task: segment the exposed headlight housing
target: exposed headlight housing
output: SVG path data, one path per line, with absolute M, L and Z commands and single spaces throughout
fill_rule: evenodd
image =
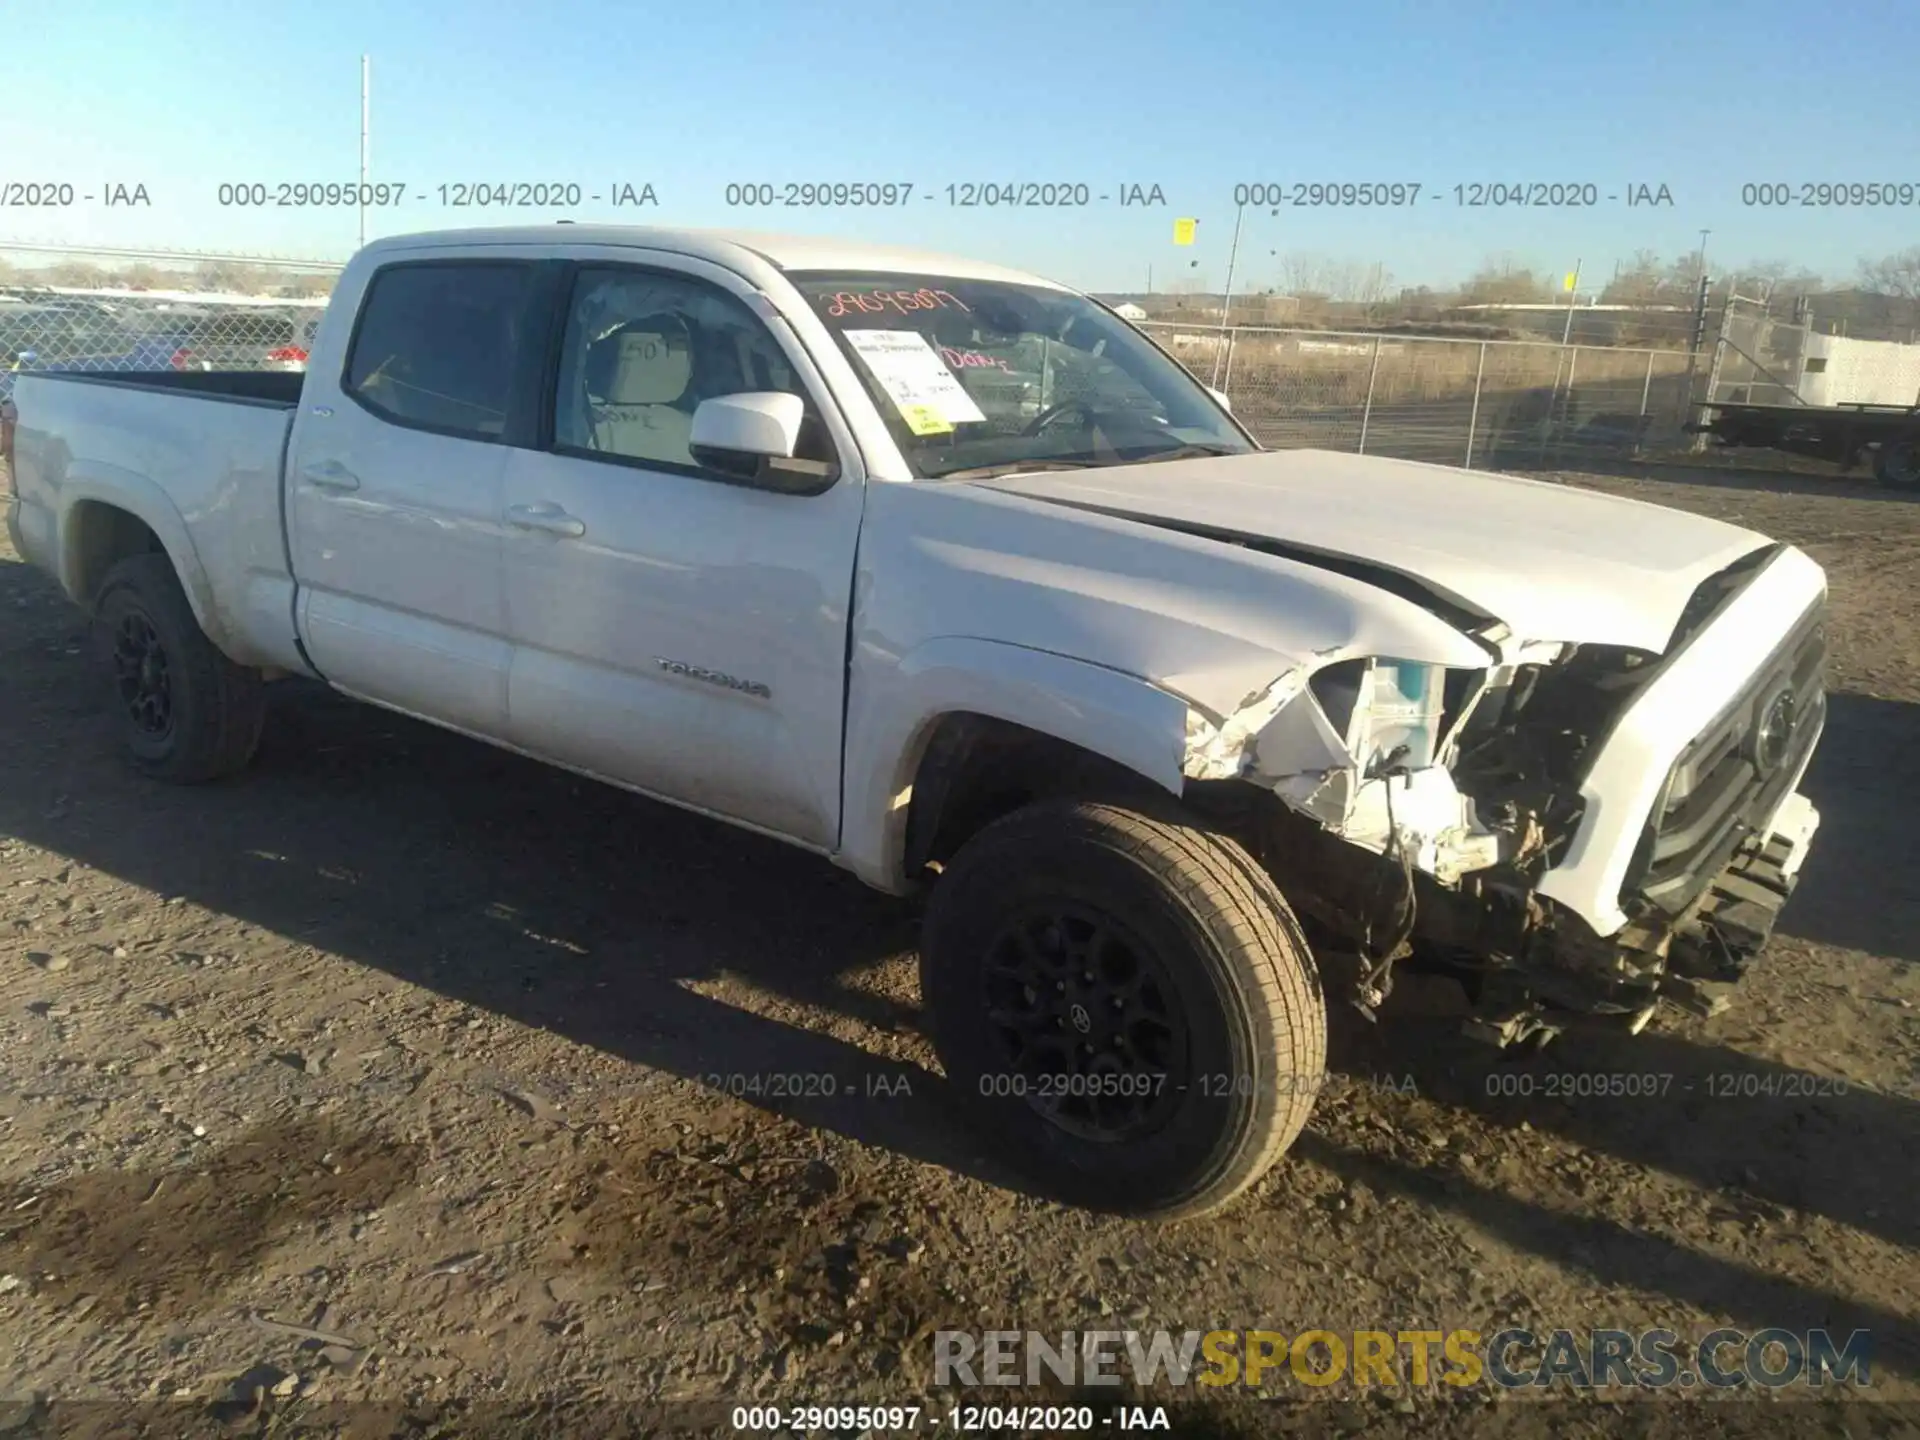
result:
M 1434 765 L 1439 748 L 1445 698 L 1445 667 L 1396 658 L 1369 658 L 1336 663 L 1317 672 L 1310 683 L 1312 694 L 1365 775 L 1381 764 L 1416 770 Z

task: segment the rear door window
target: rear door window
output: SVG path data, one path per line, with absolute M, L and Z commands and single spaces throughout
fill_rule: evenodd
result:
M 363 304 L 343 385 L 348 395 L 367 410 L 395 423 L 478 439 L 499 440 L 504 432 L 523 340 L 534 269 L 529 263 L 462 262 L 401 263 L 376 272 Z

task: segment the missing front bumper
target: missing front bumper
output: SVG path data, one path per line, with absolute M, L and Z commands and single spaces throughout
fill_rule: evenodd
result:
M 1745 969 L 1769 941 L 1781 911 L 1792 894 L 1819 823 L 1819 813 L 1803 795 L 1792 794 L 1781 807 L 1764 838 L 1745 847 L 1714 880 L 1690 916 L 1676 928 L 1668 954 L 1667 976 L 1661 994 L 1697 1013 L 1713 1014 L 1726 1007 Z
M 1727 1008 L 1748 964 L 1764 949 L 1793 890 L 1819 825 L 1819 813 L 1803 794 L 1793 793 L 1783 801 L 1764 833 L 1742 847 L 1678 920 L 1670 924 L 1632 924 L 1620 936 L 1598 942 L 1568 933 L 1539 966 L 1505 970 L 1489 988 L 1465 1028 L 1471 1037 L 1502 1048 L 1539 1039 L 1570 1027 L 1596 1025 L 1638 1033 L 1664 1001 L 1695 1015 L 1711 1016 Z

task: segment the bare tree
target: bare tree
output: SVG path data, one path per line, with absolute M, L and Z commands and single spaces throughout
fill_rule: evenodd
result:
M 1636 252 L 1632 259 L 1621 267 L 1615 277 L 1602 291 L 1601 302 L 1608 304 L 1644 305 L 1671 302 L 1675 293 L 1669 266 L 1663 263 L 1655 252 L 1645 249 Z
M 1329 299 L 1334 282 L 1328 273 L 1329 261 L 1323 256 L 1298 251 L 1283 257 L 1280 262 L 1281 288 L 1304 299 Z
M 163 271 L 149 263 L 137 263 L 116 274 L 116 283 L 122 284 L 131 289 L 148 290 L 175 288 L 180 278 L 176 273 Z
M 1463 303 L 1536 303 L 1550 298 L 1551 291 L 1545 281 L 1529 268 L 1519 267 L 1508 258 L 1486 263 L 1461 287 L 1460 298 Z
M 1826 287 L 1823 278 L 1805 267 L 1784 259 L 1763 259 L 1748 262 L 1736 271 L 1744 294 L 1755 294 L 1770 300 L 1787 301 L 1800 296 L 1817 293 Z
M 241 294 L 258 294 L 274 288 L 279 283 L 271 278 L 273 271 L 243 262 L 210 259 L 202 262 L 195 272 L 195 288 Z
M 107 272 L 98 265 L 80 261 L 64 261 L 48 267 L 40 273 L 40 283 L 55 286 L 82 288 L 101 287 L 106 282 Z
M 1862 260 L 1860 267 L 1862 288 L 1877 294 L 1908 300 L 1920 299 L 1920 246 L 1914 246 L 1874 261 Z
M 1393 278 L 1382 264 L 1339 259 L 1321 254 L 1296 252 L 1281 258 L 1282 288 L 1304 300 L 1318 300 L 1374 306 L 1384 301 L 1394 288 Z

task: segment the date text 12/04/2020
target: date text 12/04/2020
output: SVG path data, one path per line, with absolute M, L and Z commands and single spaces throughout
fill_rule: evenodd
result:
M 396 208 L 410 203 L 460 209 L 568 209 L 591 203 L 630 208 L 657 208 L 661 202 L 655 186 L 649 181 L 613 180 L 588 184 L 568 181 L 496 181 L 472 180 L 419 185 L 404 182 L 310 181 L 288 182 L 224 182 L 216 187 L 215 203 L 224 208 L 323 208 L 346 207 Z
M 1226 1072 L 1204 1074 L 1170 1085 L 1165 1075 L 1097 1075 L 988 1072 L 975 1081 L 982 1095 L 1027 1097 L 1039 1101 L 1102 1095 L 1156 1094 L 1168 1089 L 1218 1097 L 1265 1093 L 1324 1096 L 1358 1092 L 1414 1096 L 1420 1093 L 1412 1074 L 1283 1073 L 1263 1078 Z M 648 1094 L 663 1089 L 721 1093 L 739 1099 L 911 1099 L 916 1078 L 926 1079 L 924 1072 L 903 1065 L 848 1071 L 744 1071 L 679 1074 L 663 1070 L 637 1077 L 633 1087 Z M 566 1090 L 564 1080 L 535 1087 Z
M 919 204 L 942 204 L 958 208 L 1012 208 L 1045 209 L 1084 208 L 1103 205 L 1125 208 L 1166 208 L 1170 203 L 1162 184 L 1130 181 L 1099 183 L 1077 180 L 978 180 L 931 185 L 901 180 L 744 181 L 725 184 L 721 203 L 731 208 L 896 208 Z
M 733 208 L 886 208 L 938 202 L 961 208 L 988 207 L 1026 208 L 1165 207 L 1169 202 L 1163 185 L 1135 182 L 1100 184 L 1077 180 L 965 182 L 931 186 L 900 180 L 742 182 L 725 185 L 722 203 Z M 1676 204 L 1670 186 L 1662 181 L 1604 185 L 1594 182 L 1476 182 L 1434 187 L 1423 182 L 1343 181 L 1321 180 L 1295 183 L 1278 181 L 1244 182 L 1234 186 L 1231 197 L 1234 207 L 1392 208 L 1439 202 L 1469 208 L 1501 207 L 1589 208 L 1608 203 L 1669 208 Z
M 1651 1099 L 1688 1094 L 1713 1099 L 1784 1099 L 1834 1097 L 1847 1094 L 1850 1087 L 1846 1079 L 1798 1072 L 1733 1071 L 1711 1072 L 1681 1078 L 1670 1072 L 1630 1072 L 1497 1070 L 1484 1077 L 1486 1095 L 1555 1100 L 1586 1099 Z
M 857 1430 L 867 1436 L 890 1432 L 937 1432 L 1003 1434 L 1026 1432 L 1053 1434 L 1115 1430 L 1172 1431 L 1173 1425 L 1168 1406 L 1147 1404 L 957 1404 L 940 1413 L 915 1405 L 757 1405 L 732 1407 L 731 1428 L 737 1432 L 813 1432 L 819 1430 Z
M 1341 181 L 1322 178 L 1317 180 L 1241 182 L 1234 187 L 1231 199 L 1235 207 L 1265 207 L 1274 213 L 1283 208 L 1411 208 L 1424 204 L 1448 204 L 1463 208 L 1592 208 L 1607 204 L 1640 207 L 1672 208 L 1676 202 L 1668 183 L 1643 181 L 1603 184 L 1591 181 L 1481 181 L 1439 185 L 1408 181 Z

